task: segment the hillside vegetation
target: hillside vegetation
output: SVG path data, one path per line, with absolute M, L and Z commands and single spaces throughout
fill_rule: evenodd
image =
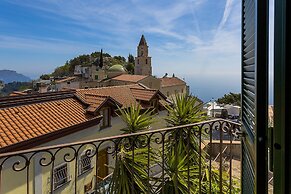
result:
M 229 94 L 226 94 L 222 97 L 217 99 L 217 103 L 222 104 L 231 104 L 241 106 L 241 95 L 239 92 L 238 94 L 230 92 Z
M 41 79 L 49 79 L 50 76 L 57 77 L 72 76 L 76 65 L 86 66 L 90 66 L 95 63 L 98 63 L 98 61 L 100 57 L 101 52 L 92 52 L 94 53 L 80 55 L 76 57 L 65 62 L 65 64 L 56 68 L 51 74 L 45 74 L 40 76 Z M 109 67 L 113 65 L 118 64 L 122 65 L 126 68 L 129 73 L 133 74 L 134 68 L 134 59 L 133 55 L 129 54 L 127 61 L 126 58 L 122 56 L 111 56 L 111 55 L 107 53 L 103 53 L 103 63 Z
M 15 91 L 22 91 L 28 89 L 32 89 L 32 82 L 10 82 L 12 83 L 5 84 L 4 89 L 3 87 L 0 91 L 0 97 L 4 96 L 8 96 L 10 94 Z

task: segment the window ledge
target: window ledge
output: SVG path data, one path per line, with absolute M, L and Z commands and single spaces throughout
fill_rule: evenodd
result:
M 61 188 L 62 187 L 63 187 L 71 182 L 71 179 L 66 182 L 62 184 L 57 186 L 57 187 L 53 189 L 55 191 Z
M 93 170 L 92 169 L 95 167 L 93 165 L 91 168 L 87 170 L 82 172 L 83 173 L 78 174 L 78 177 L 82 177 L 80 176 L 84 175 L 89 172 Z

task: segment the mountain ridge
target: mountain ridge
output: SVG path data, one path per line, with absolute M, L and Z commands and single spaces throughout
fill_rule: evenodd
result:
M 5 84 L 13 82 L 27 82 L 31 81 L 31 78 L 28 77 L 13 70 L 0 70 L 0 80 L 4 82 Z

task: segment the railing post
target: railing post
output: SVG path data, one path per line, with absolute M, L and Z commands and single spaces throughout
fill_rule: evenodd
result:
M 2 164 L 0 167 L 0 194 L 2 194 Z
M 201 148 L 202 138 L 201 140 L 202 132 L 202 126 L 200 126 L 198 127 L 199 131 L 198 133 L 199 135 L 199 193 L 201 194 L 202 192 L 202 169 L 201 164 L 202 166 L 201 162 L 202 164 L 202 155 L 201 157 L 202 152 Z
M 188 193 L 190 194 L 190 149 L 189 151 L 190 147 L 190 134 L 191 136 L 190 132 L 190 128 L 188 126 L 187 130 L 187 134 L 186 132 L 187 138 L 187 177 Z
M 213 149 L 212 145 L 213 147 L 212 143 L 213 127 L 214 127 L 213 123 L 211 124 L 210 125 L 210 151 L 209 158 L 210 156 L 209 163 L 209 172 L 210 176 L 208 177 L 210 177 L 209 184 L 209 193 L 212 193 L 212 159 Z
M 219 183 L 220 193 L 223 193 L 222 180 L 223 182 L 222 177 L 222 151 L 223 139 L 222 126 L 223 128 L 221 121 L 220 123 L 219 130 L 220 138 L 220 142 L 219 151 L 220 149 L 219 154 L 220 152 L 219 161 L 219 181 L 220 179 Z

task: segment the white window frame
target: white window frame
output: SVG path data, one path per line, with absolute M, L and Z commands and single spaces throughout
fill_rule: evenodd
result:
M 53 169 L 53 189 L 55 190 L 61 187 L 65 184 L 70 181 L 69 171 L 69 167 L 68 163 L 63 163 L 57 166 Z M 63 168 L 62 171 L 66 170 L 64 171 L 66 172 L 61 172 L 61 168 Z M 56 178 L 61 179 L 57 181 Z M 58 173 L 59 173 L 59 175 L 55 175 Z M 58 168 L 59 170 L 57 173 Z M 61 177 L 62 176 L 64 177 Z
M 92 157 L 88 157 L 88 155 L 87 154 L 91 155 L 93 151 L 92 149 L 88 149 L 84 151 L 82 151 L 84 152 L 80 155 L 78 163 L 79 164 L 78 167 L 79 171 L 78 169 L 78 174 L 79 176 L 91 170 L 94 166 L 92 159 L 93 159 Z M 83 166 L 84 162 L 87 162 L 90 161 L 90 164 L 85 166 L 84 165 Z M 90 153 L 87 153 L 88 151 Z M 89 169 L 88 167 L 89 165 Z

